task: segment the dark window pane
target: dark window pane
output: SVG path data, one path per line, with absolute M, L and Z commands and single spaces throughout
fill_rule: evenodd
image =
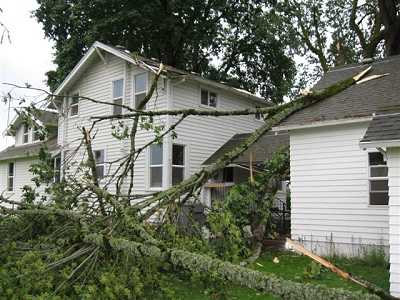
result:
M 8 179 L 8 191 L 13 191 L 14 179 L 13 177 L 9 178 Z
M 184 168 L 178 167 L 173 167 L 172 170 L 172 184 L 174 185 L 179 183 L 183 181 L 184 177 Z
M 380 152 L 376 152 L 374 153 L 369 153 L 369 164 L 372 165 L 386 165 L 386 163 L 383 158 L 383 156 Z
M 178 145 L 173 145 L 173 153 L 172 164 L 175 165 L 184 165 L 184 146 Z
M 370 191 L 388 191 L 388 180 L 371 180 L 370 183 Z
M 150 186 L 153 187 L 162 187 L 162 167 L 151 167 L 150 170 Z
M 10 177 L 14 176 L 14 163 L 9 163 L 9 175 Z
M 370 170 L 370 176 L 373 177 L 387 177 L 388 175 L 388 168 L 385 166 L 381 166 L 383 167 L 371 167 Z
M 386 192 L 373 192 L 375 193 L 370 193 L 370 204 L 373 205 L 388 205 L 389 199 L 388 193 Z
M 207 105 L 208 107 L 208 91 L 204 90 L 201 90 L 201 104 L 203 105 Z

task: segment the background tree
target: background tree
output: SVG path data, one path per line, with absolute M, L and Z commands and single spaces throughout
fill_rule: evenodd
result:
M 38 0 L 40 6 L 33 14 L 43 26 L 45 36 L 55 42 L 55 62 L 58 66 L 56 71 L 48 72 L 48 84 L 53 91 L 81 58 L 84 52 L 97 40 L 114 45 L 128 46 L 130 50 L 139 52 L 142 56 L 157 58 L 165 64 L 197 73 L 214 80 L 228 81 L 232 85 L 269 98 L 278 103 L 283 101 L 283 97 L 290 89 L 295 73 L 293 60 L 285 55 L 285 45 L 273 34 L 269 34 L 264 14 L 267 3 L 261 0 L 249 0 L 245 1 L 231 0 L 220 1 L 170 0 L 149 1 L 139 0 L 132 1 L 126 0 L 112 1 L 94 0 L 90 1 Z

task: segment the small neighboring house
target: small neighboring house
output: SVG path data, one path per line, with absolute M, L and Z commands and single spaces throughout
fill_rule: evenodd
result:
M 355 256 L 380 246 L 390 254 L 391 294 L 400 297 L 400 130 L 400 56 L 372 61 L 367 64 L 353 64 L 334 68 L 326 73 L 314 88 L 319 89 L 329 86 L 343 79 L 353 76 L 371 65 L 373 69 L 362 78 L 372 75 L 386 75 L 353 86 L 337 94 L 294 113 L 272 130 L 279 132 L 290 132 L 291 170 L 291 237 L 307 248 L 319 254 L 330 254 L 337 253 Z
M 4 197 L 14 201 L 19 201 L 21 198 L 23 185 L 33 186 L 32 175 L 29 170 L 31 164 L 39 162 L 38 154 L 42 144 L 38 137 L 38 127 L 45 126 L 48 128 L 53 128 L 53 133 L 49 135 L 47 141 L 45 142 L 47 147 L 50 151 L 54 151 L 57 147 L 57 131 L 58 113 L 44 110 L 21 109 L 8 126 L 3 135 L 15 138 L 15 144 L 0 152 L 0 187 L 0 192 Z M 59 165 L 59 159 L 54 159 L 55 165 Z M 23 121 L 28 119 L 29 122 Z
M 61 149 L 62 165 L 71 165 L 71 161 L 79 162 L 86 159 L 82 147 L 75 153 L 82 138 L 82 128 L 90 129 L 93 117 L 102 117 L 130 113 L 127 109 L 109 104 L 117 104 L 136 109 L 148 91 L 160 64 L 157 61 L 134 56 L 129 51 L 101 43 L 96 41 L 55 92 L 55 97 L 49 107 L 57 108 L 60 114 L 58 140 Z M 187 116 L 175 130 L 176 138 L 171 133 L 165 136 L 161 147 L 154 144 L 147 148 L 138 155 L 134 169 L 134 183 L 132 193 L 138 194 L 151 193 L 167 189 L 198 171 L 205 160 L 235 134 L 253 131 L 261 125 L 263 121 L 260 115 L 219 117 Z M 165 65 L 164 69 L 157 83 L 157 87 L 150 101 L 144 109 L 152 111 L 192 109 L 205 110 L 239 110 L 249 108 L 274 106 L 274 104 L 244 91 Z M 125 138 L 117 139 L 112 135 L 120 125 L 132 126 L 132 118 L 125 120 L 108 120 L 96 124 L 93 130 L 92 148 L 97 158 L 97 170 L 102 183 L 108 180 L 117 169 L 121 159 L 130 153 L 130 140 Z M 154 140 L 154 133 L 141 128 L 138 132 L 135 141 L 136 148 L 140 148 Z M 179 120 L 180 116 L 163 115 L 154 117 L 154 124 L 169 128 Z M 108 185 L 108 191 L 114 191 L 116 186 Z M 122 194 L 126 192 L 128 184 L 123 186 Z M 98 101 L 92 103 L 89 98 Z

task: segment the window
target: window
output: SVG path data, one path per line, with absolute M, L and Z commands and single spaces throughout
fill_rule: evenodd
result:
M 261 113 L 256 113 L 255 115 L 255 119 L 258 120 L 263 120 Z M 255 106 L 256 109 L 261 107 L 259 107 L 259 106 Z
M 79 114 L 79 95 L 73 95 L 70 100 L 70 116 L 75 116 Z
M 134 76 L 135 89 L 135 108 L 136 110 L 143 99 L 144 99 L 147 93 L 148 83 L 148 75 L 147 73 L 143 73 Z M 146 106 L 142 107 L 145 111 L 146 107 Z
M 55 159 L 54 157 L 54 162 L 53 166 L 54 172 L 54 182 L 58 183 L 60 182 L 61 174 L 61 159 L 60 157 L 56 157 Z
M 216 108 L 217 106 L 217 93 L 213 92 L 203 89 L 201 89 L 201 104 L 207 106 Z
M 104 150 L 97 150 L 95 151 L 94 152 L 94 157 L 96 165 L 96 172 L 98 179 L 100 179 L 104 177 L 105 171 L 105 155 Z
M 114 115 L 118 115 L 122 114 L 122 108 L 123 107 L 119 106 L 123 104 L 123 79 L 112 82 L 114 83 L 113 84 L 113 109 L 113 113 Z
M 7 185 L 7 191 L 14 191 L 14 187 L 15 171 L 15 164 L 16 163 L 12 162 L 8 164 Z
M 34 142 L 38 140 L 38 133 L 37 135 L 39 128 L 36 126 L 34 126 L 34 129 L 32 133 L 32 141 Z
M 368 153 L 369 165 L 369 189 L 370 205 L 388 205 L 389 196 L 388 195 L 388 170 L 386 162 L 383 157 L 382 153 L 378 152 Z
M 155 145 L 151 145 L 150 148 L 150 186 L 151 188 L 158 187 L 162 187 L 162 179 L 163 167 L 163 150 L 162 146 Z
M 174 185 L 179 183 L 183 181 L 185 177 L 185 146 L 179 145 L 173 145 L 172 158 L 172 184 Z
M 24 125 L 23 128 L 23 143 L 28 143 L 29 139 L 29 127 L 28 125 Z

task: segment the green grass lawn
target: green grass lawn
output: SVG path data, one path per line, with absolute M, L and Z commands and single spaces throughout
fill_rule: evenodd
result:
M 358 285 L 340 277 L 336 274 L 305 256 L 293 252 L 281 250 L 274 250 L 272 251 L 264 252 L 260 258 L 251 267 L 256 270 L 263 272 L 295 282 L 325 285 L 334 288 L 340 288 L 353 291 L 364 290 Z M 279 299 L 272 296 L 261 293 L 248 288 L 234 285 L 229 283 L 223 284 L 218 286 L 217 290 L 213 291 L 207 290 L 208 284 L 201 281 L 182 280 L 173 283 L 174 299 L 262 299 Z M 328 260 L 343 271 L 351 274 L 361 279 L 374 284 L 386 291 L 389 291 L 389 269 L 383 264 L 378 265 L 368 261 L 357 259 L 352 260 L 341 257 L 335 257 Z

